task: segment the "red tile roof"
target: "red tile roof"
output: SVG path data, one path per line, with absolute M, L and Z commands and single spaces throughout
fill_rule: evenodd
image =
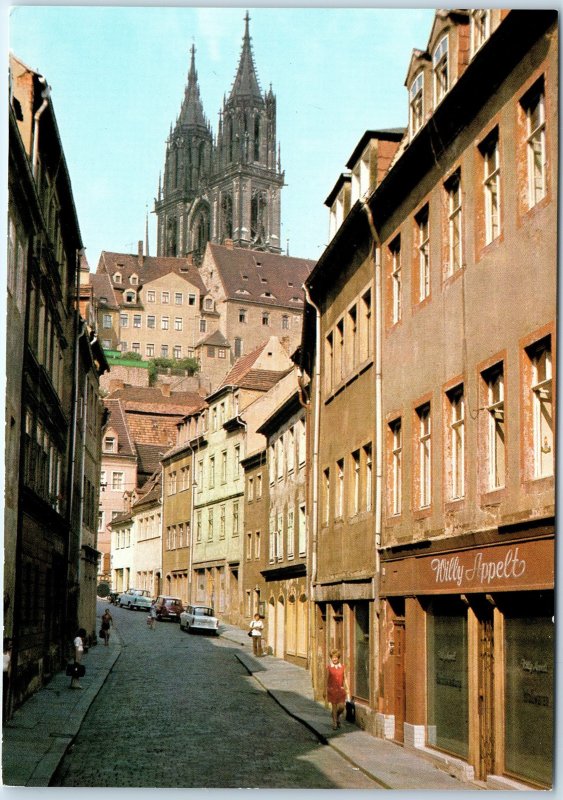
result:
M 118 438 L 118 455 L 127 456 L 136 456 L 135 448 L 130 433 L 126 417 L 121 400 L 118 398 L 105 397 L 104 404 L 108 411 L 108 421 L 107 425 L 115 430 Z
M 268 341 L 262 344 L 252 352 L 238 359 L 224 379 L 221 386 L 226 386 L 233 385 L 245 389 L 260 391 L 267 391 L 274 385 L 292 369 L 292 367 L 281 371 L 268 370 L 253 368 L 259 357 L 269 343 Z
M 89 277 L 94 295 L 100 303 L 101 306 L 115 309 L 119 308 L 117 299 L 114 292 L 109 276 L 105 273 L 90 273 Z
M 172 273 L 180 276 L 197 288 L 203 296 L 207 293 L 197 268 L 187 258 L 142 256 L 142 264 L 139 264 L 139 255 L 117 253 L 108 251 L 102 251 L 97 269 L 97 273 L 107 272 L 111 279 L 117 271 L 122 277 L 122 284 L 113 284 L 115 288 L 121 291 L 132 286 L 129 281 L 131 275 L 136 274 L 139 279 L 139 284 L 132 287 L 137 289 L 147 283 Z
M 282 306 L 302 311 L 303 307 L 303 284 L 316 263 L 311 260 L 292 257 L 240 248 L 233 248 L 209 243 L 208 247 L 221 277 L 228 299 L 251 301 L 266 305 Z

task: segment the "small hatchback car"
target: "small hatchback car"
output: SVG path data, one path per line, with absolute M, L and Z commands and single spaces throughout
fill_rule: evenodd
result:
M 188 632 L 192 632 L 196 630 L 206 631 L 218 635 L 219 620 L 215 617 L 213 608 L 199 605 L 188 605 L 184 611 L 180 614 L 180 627 Z
M 160 595 L 157 599 L 154 606 L 154 613 L 157 620 L 180 621 L 180 616 L 184 609 L 182 602 L 178 597 L 166 596 Z
M 121 594 L 118 601 L 120 607 L 126 607 L 130 609 L 147 610 L 151 609 L 152 601 L 151 596 L 149 591 L 144 589 L 137 589 L 131 588 Z

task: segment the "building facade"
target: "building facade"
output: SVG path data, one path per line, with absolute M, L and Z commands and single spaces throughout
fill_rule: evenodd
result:
M 242 48 L 236 75 L 229 94 L 225 98 L 215 139 L 203 111 L 195 63 L 195 47 L 192 47 L 188 81 L 180 113 L 166 143 L 164 174 L 160 181 L 155 206 L 157 217 L 157 251 L 159 256 L 193 256 L 197 264 L 201 262 L 207 241 L 222 243 L 230 239 L 239 247 L 280 252 L 280 195 L 284 180 L 276 145 L 276 99 L 271 88 L 265 93 L 261 91 L 255 68 L 249 31 L 249 17 L 247 12 Z
M 80 311 L 80 260 L 83 248 L 68 172 L 49 87 L 45 78 L 11 55 L 10 60 L 10 152 L 8 250 L 8 363 L 6 473 L 9 485 L 6 497 L 5 582 L 4 588 L 5 634 L 12 642 L 5 713 L 9 713 L 49 679 L 65 663 L 77 626 L 84 626 L 91 637 L 95 636 L 95 616 L 96 526 L 94 518 L 98 503 L 99 440 L 103 414 L 98 395 L 99 376 L 108 366 Z

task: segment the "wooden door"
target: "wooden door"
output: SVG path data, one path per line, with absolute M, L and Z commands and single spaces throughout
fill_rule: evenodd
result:
M 394 650 L 393 652 L 394 664 L 393 672 L 394 676 L 394 706 L 395 728 L 394 739 L 398 742 L 404 742 L 404 728 L 406 699 L 405 692 L 405 627 L 404 620 L 394 620 Z
M 483 780 L 490 774 L 494 773 L 494 639 L 493 608 L 483 608 L 479 614 L 478 695 L 479 733 L 479 778 Z

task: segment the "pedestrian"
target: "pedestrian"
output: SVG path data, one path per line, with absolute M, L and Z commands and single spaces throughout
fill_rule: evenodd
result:
M 330 654 L 331 661 L 327 666 L 326 699 L 331 705 L 332 713 L 332 729 L 341 728 L 340 717 L 345 710 L 346 699 L 349 694 L 349 690 L 345 667 L 340 661 L 341 655 L 339 649 L 331 649 Z
M 151 631 L 155 629 L 156 618 L 155 603 L 153 602 L 151 606 L 150 611 L 147 618 L 147 625 Z
M 262 645 L 262 633 L 264 625 L 259 613 L 255 613 L 253 619 L 250 623 L 250 629 L 249 633 L 252 637 L 253 653 L 256 656 L 263 656 Z
M 86 632 L 82 627 L 77 632 L 73 642 L 74 648 L 74 667 L 76 668 L 81 662 L 85 644 Z M 76 689 L 80 689 L 84 688 L 80 685 L 79 678 L 75 671 L 72 677 L 70 688 Z
M 113 619 L 111 614 L 108 608 L 106 608 L 101 618 L 100 636 L 104 641 L 104 645 L 107 646 L 109 645 L 110 629 L 113 623 Z

